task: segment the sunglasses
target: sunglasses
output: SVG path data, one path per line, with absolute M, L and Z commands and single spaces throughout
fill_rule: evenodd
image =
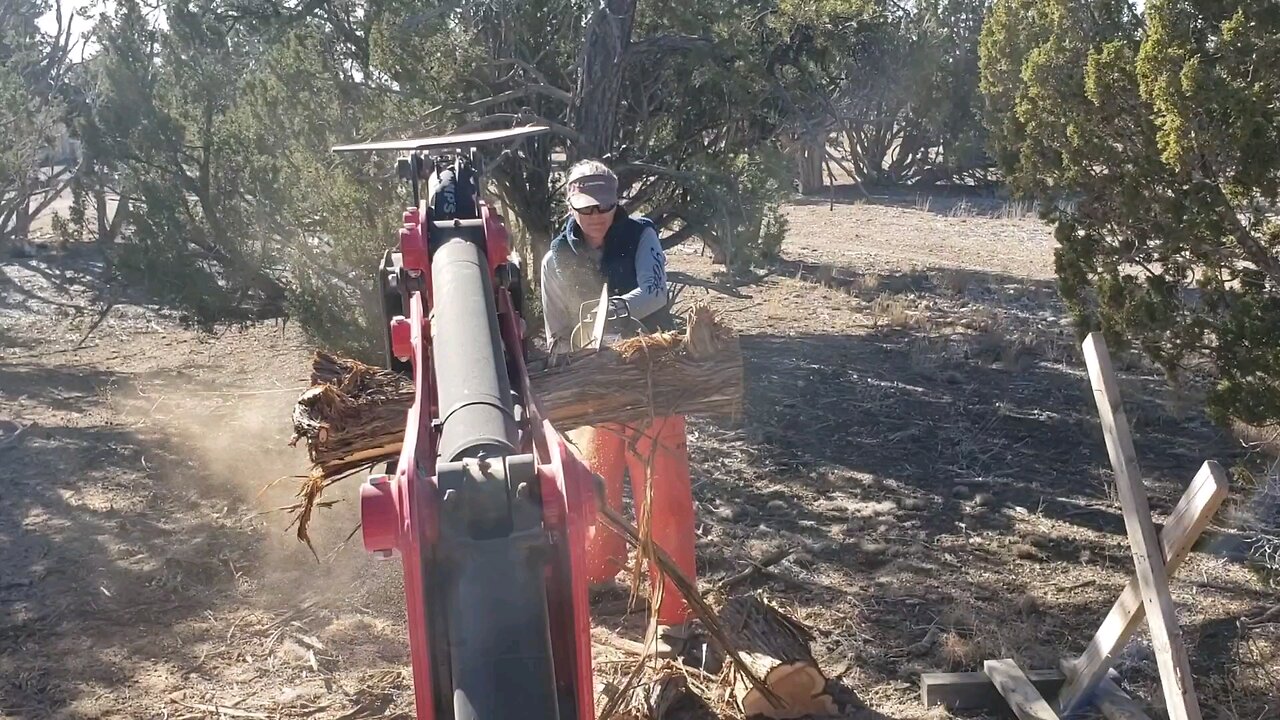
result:
M 574 211 L 579 214 L 586 216 L 600 214 L 605 214 L 615 209 L 616 204 L 610 204 L 612 205 L 603 206 L 597 205 L 579 209 L 575 208 Z

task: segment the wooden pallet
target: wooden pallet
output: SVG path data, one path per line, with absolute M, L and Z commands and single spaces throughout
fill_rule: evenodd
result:
M 1116 658 L 1145 616 L 1159 670 L 1165 708 L 1170 720 L 1202 720 L 1187 657 L 1168 583 L 1227 496 L 1228 477 L 1218 462 L 1205 461 L 1158 535 L 1156 531 L 1107 346 L 1099 332 L 1087 336 L 1083 349 L 1124 516 L 1135 571 L 1081 656 L 1062 661 L 1060 669 L 1024 672 L 1012 659 L 987 659 L 981 673 L 924 673 L 921 677 L 922 699 L 926 706 L 942 705 L 952 709 L 1010 708 L 1020 720 L 1068 720 L 1093 706 L 1111 720 L 1148 720 L 1141 704 L 1124 693 L 1111 677 Z

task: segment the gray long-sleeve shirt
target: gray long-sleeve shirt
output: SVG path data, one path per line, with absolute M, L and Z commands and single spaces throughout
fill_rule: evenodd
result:
M 541 261 L 541 294 L 548 345 L 554 347 L 558 340 L 562 343 L 558 349 L 567 349 L 568 340 L 579 321 L 579 314 L 582 303 L 598 300 L 599 288 L 590 297 L 579 297 L 574 285 L 563 269 L 558 267 L 550 251 Z M 654 228 L 646 228 L 641 235 L 635 258 L 637 288 L 621 296 L 627 302 L 630 314 L 639 320 L 667 306 L 667 284 L 665 266 L 665 256 Z M 602 250 L 585 248 L 586 257 L 597 267 L 601 258 Z

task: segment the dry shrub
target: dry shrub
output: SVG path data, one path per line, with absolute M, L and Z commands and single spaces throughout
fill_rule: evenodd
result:
M 862 275 L 851 284 L 851 288 L 861 293 L 874 293 L 880 289 L 883 281 L 882 276 L 874 272 L 869 272 Z
M 961 319 L 958 323 L 961 327 L 976 333 L 999 331 L 1003 332 L 1007 325 L 1004 315 L 1000 310 L 987 307 L 983 307 L 973 311 L 970 315 Z
M 972 331 L 967 340 L 967 347 L 970 358 L 990 364 L 999 362 L 1007 369 L 1019 371 L 1029 368 L 1037 358 L 1046 353 L 1044 340 L 1032 331 L 1014 329 L 1010 327 L 1003 313 L 995 309 L 984 308 L 962 321 L 960 325 Z
M 1236 421 L 1232 423 L 1231 432 L 1239 442 L 1254 452 L 1260 452 L 1274 458 L 1280 458 L 1280 425 L 1266 426 L 1256 426 Z
M 939 644 L 941 654 L 950 671 L 959 671 L 972 670 L 980 666 L 983 661 L 990 658 L 978 636 L 968 636 L 954 630 L 949 630 L 942 635 Z
M 1041 353 L 1041 346 L 1037 337 L 1027 332 L 1021 332 L 1005 338 L 1001 359 L 1005 368 L 1020 371 L 1024 370 L 1032 366 L 1037 358 Z
M 913 340 L 908 349 L 908 358 L 909 366 L 915 371 L 927 374 L 936 373 L 949 359 L 950 354 L 946 338 L 933 335 L 929 335 Z
M 953 296 L 963 296 L 974 284 L 975 274 L 970 271 L 958 268 L 942 268 L 931 273 L 932 283 L 941 290 Z
M 1276 460 L 1269 465 L 1263 473 L 1254 474 L 1238 467 L 1235 474 L 1240 482 L 1241 496 L 1249 498 L 1237 506 L 1233 518 L 1240 531 L 1250 561 L 1257 568 L 1260 579 L 1274 589 L 1280 589 L 1280 460 Z
M 915 302 L 883 291 L 872 303 L 871 312 L 876 318 L 876 326 L 884 326 L 903 329 L 916 328 L 928 329 L 930 325 L 927 313 Z

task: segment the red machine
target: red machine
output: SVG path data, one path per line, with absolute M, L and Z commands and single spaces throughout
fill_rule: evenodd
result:
M 416 392 L 398 462 L 371 476 L 361 489 L 362 536 L 367 550 L 385 556 L 399 554 L 403 568 L 417 716 L 422 720 L 594 720 L 589 616 L 585 564 L 585 537 L 596 507 L 593 475 L 540 415 L 526 373 L 519 266 L 510 259 L 504 222 L 480 196 L 481 149 L 547 132 L 544 126 L 501 131 L 335 147 L 336 152 L 398 151 L 398 171 L 412 186 L 414 205 L 404 213 L 398 248 L 385 254 L 379 273 L 387 330 L 385 339 L 388 366 L 412 376 Z

